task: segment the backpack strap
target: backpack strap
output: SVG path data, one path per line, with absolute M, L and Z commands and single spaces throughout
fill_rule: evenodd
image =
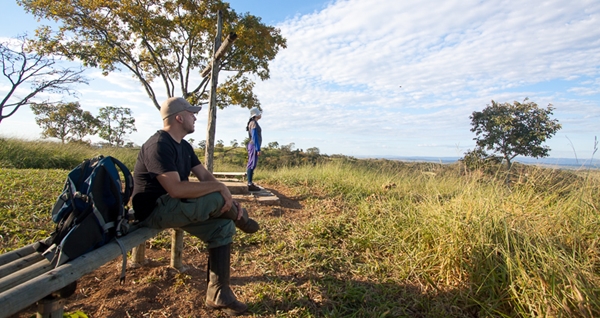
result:
M 122 201 L 125 206 L 129 201 L 131 197 L 133 190 L 133 179 L 132 175 L 130 171 L 122 162 L 117 159 L 113 157 L 108 156 L 107 158 L 110 158 L 115 165 L 120 169 L 123 174 L 125 183 L 125 186 L 123 190 L 122 197 Z

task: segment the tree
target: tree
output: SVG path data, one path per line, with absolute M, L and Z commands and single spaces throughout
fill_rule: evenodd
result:
M 480 112 L 476 111 L 470 116 L 472 127 L 471 131 L 476 133 L 476 145 L 484 150 L 491 150 L 502 155 L 507 164 L 510 171 L 512 159 L 519 155 L 537 158 L 549 156 L 550 147 L 541 145 L 562 127 L 556 119 L 551 119 L 553 108 L 551 104 L 546 108 L 539 108 L 535 102 L 528 102 L 528 97 L 521 103 L 515 101 L 512 105 L 508 103 L 501 104 L 494 101 Z
M 276 141 L 272 142 L 269 142 L 267 146 L 268 149 L 278 149 L 279 147 L 279 143 Z
M 198 146 L 203 152 L 206 147 L 206 140 L 202 140 L 198 142 Z
M 83 70 L 74 70 L 67 68 L 62 68 L 57 65 L 57 60 L 51 57 L 47 57 L 30 51 L 26 46 L 26 40 L 24 36 L 16 39 L 17 44 L 13 45 L 8 42 L 0 43 L 0 57 L 2 65 L 2 73 L 4 77 L 0 85 L 8 87 L 8 91 L 0 103 L 0 124 L 4 119 L 13 115 L 21 106 L 33 104 L 35 97 L 37 97 L 42 93 L 52 93 L 73 95 L 74 94 L 69 85 L 77 83 L 87 83 L 81 74 Z M 26 83 L 31 86 L 27 93 L 19 94 L 18 89 L 22 87 Z M 10 49 L 18 46 L 17 50 Z
M 88 111 L 83 111 L 78 102 L 71 102 L 69 103 L 59 103 L 55 105 L 48 103 L 35 103 L 30 106 L 33 112 L 36 116 L 36 123 L 43 129 L 42 134 L 43 138 L 59 138 L 63 144 L 66 141 L 83 141 L 84 136 L 96 134 L 100 122 Z
M 237 14 L 227 3 L 220 0 L 132 0 L 110 1 L 52 0 L 18 0 L 19 4 L 38 18 L 54 20 L 62 24 L 56 31 L 45 25 L 37 30 L 38 38 L 35 45 L 40 51 L 54 53 L 72 60 L 81 60 L 85 66 L 99 67 L 105 75 L 123 66 L 139 80 L 157 109 L 161 109 L 152 83 L 161 82 L 167 96 L 181 95 L 195 105 L 206 103 L 208 97 L 207 86 L 209 78 L 198 75 L 211 63 L 218 9 L 223 11 L 224 33 L 234 32 L 238 36 L 231 49 L 220 59 L 221 70 L 228 71 L 228 78 L 219 86 L 217 102 L 220 109 L 232 104 L 249 108 L 261 105 L 253 92 L 254 82 L 247 76 L 254 75 L 263 80 L 269 79 L 269 62 L 274 59 L 279 50 L 286 47 L 286 41 L 280 34 L 280 30 L 262 23 L 261 18 L 248 14 Z
M 315 147 L 311 147 L 306 150 L 307 154 L 312 155 L 319 155 L 320 153 L 320 152 L 319 148 Z
M 239 147 L 239 145 L 237 139 L 235 139 L 231 141 L 230 144 L 231 148 L 234 149 L 238 147 Z
M 279 148 L 283 151 L 286 152 L 291 152 L 294 147 L 295 147 L 295 143 L 291 143 L 287 145 L 283 145 Z
M 217 140 L 216 145 L 216 147 L 221 148 L 225 147 L 224 146 L 224 144 L 223 140 Z
M 125 141 L 125 136 L 137 130 L 135 127 L 135 119 L 131 116 L 132 114 L 129 108 L 110 106 L 100 108 L 100 112 L 98 118 L 100 122 L 99 136 L 106 141 L 112 146 L 121 147 Z

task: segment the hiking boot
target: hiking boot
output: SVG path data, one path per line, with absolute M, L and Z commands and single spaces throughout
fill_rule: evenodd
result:
M 262 191 L 260 190 L 262 189 L 257 186 L 253 184 L 249 184 L 248 186 L 248 190 L 253 192 L 260 191 Z
M 209 256 L 207 276 L 208 280 L 205 305 L 209 308 L 215 310 L 221 310 L 230 315 L 240 315 L 247 311 L 247 305 L 237 300 L 230 287 L 230 262 L 231 244 L 209 249 Z
M 246 209 L 239 206 L 239 202 L 233 201 L 233 205 L 231 209 L 225 212 L 218 217 L 221 218 L 225 218 L 233 220 L 236 227 L 246 233 L 254 233 L 258 231 L 260 227 L 258 223 L 254 220 L 250 218 Z M 238 220 L 237 220 L 239 208 L 243 209 L 242 210 L 242 217 Z

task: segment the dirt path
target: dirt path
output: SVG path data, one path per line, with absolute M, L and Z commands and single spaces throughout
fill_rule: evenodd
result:
M 205 296 L 207 255 L 206 250 L 187 245 L 184 251 L 184 264 L 188 269 L 181 273 L 169 266 L 170 258 L 170 250 L 149 247 L 146 251 L 148 263 L 140 268 L 128 268 L 126 282 L 121 286 L 118 281 L 121 263 L 120 257 L 78 280 L 76 293 L 65 300 L 65 313 L 80 311 L 91 317 L 219 317 L 225 315 L 218 311 L 208 311 L 203 305 Z M 256 202 L 246 201 L 241 203 L 260 221 L 269 218 L 304 218 L 306 215 L 300 200 L 288 197 L 285 189 L 267 188 L 280 197 L 280 206 L 265 206 Z M 250 265 L 236 265 L 236 251 L 232 251 L 231 285 L 241 301 L 246 301 L 236 286 L 242 286 L 247 283 L 260 278 L 259 272 Z M 35 316 L 36 307 L 35 305 L 13 317 L 25 318 Z M 186 235 L 186 240 L 190 237 Z

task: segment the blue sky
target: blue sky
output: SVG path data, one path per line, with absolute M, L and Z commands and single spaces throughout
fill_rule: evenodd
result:
M 552 104 L 555 108 L 554 115 L 564 127 L 546 144 L 552 148 L 551 158 L 590 158 L 594 149 L 594 137 L 600 134 L 600 1 L 566 0 L 542 1 L 467 1 L 393 0 L 303 1 L 252 1 L 236 0 L 229 3 L 238 12 L 248 12 L 279 28 L 289 44 L 271 64 L 271 80 L 257 82 L 255 91 L 261 102 L 264 114 L 261 124 L 265 143 L 275 141 L 283 145 L 294 143 L 296 148 L 318 147 L 325 154 L 342 154 L 360 157 L 413 156 L 459 157 L 474 145 L 469 116 L 474 111 L 480 111 L 493 100 L 500 102 L 522 101 L 526 97 L 543 107 Z M 131 108 L 136 119 L 137 131 L 128 138 L 139 145 L 160 126 L 158 114 L 138 83 L 125 73 L 104 77 L 96 70 L 89 70 L 90 85 L 79 88 L 79 100 L 83 108 L 97 114 L 99 108 L 110 105 Z M 11 1 L 5 1 L 0 12 L 0 37 L 6 39 L 35 29 L 37 22 Z M 244 140 L 248 110 L 237 107 L 230 107 L 218 113 L 217 137 L 227 145 L 234 139 Z M 30 109 L 22 109 L 0 124 L 0 135 L 35 139 L 40 133 Z M 190 137 L 198 141 L 206 138 L 206 111 L 198 116 L 196 132 Z M 6 90 L 5 83 L 0 82 L 0 93 Z

